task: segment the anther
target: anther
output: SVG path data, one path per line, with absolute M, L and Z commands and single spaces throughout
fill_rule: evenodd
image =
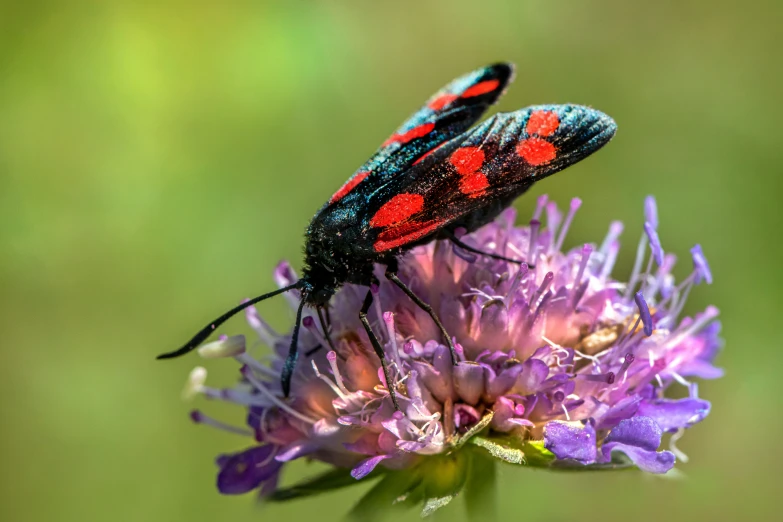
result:
M 651 224 L 653 228 L 657 230 L 659 223 L 658 219 L 657 204 L 655 199 L 653 195 L 648 195 L 645 199 L 644 210 L 645 208 L 645 220 Z
M 222 337 L 218 340 L 202 345 L 197 349 L 198 353 L 201 357 L 206 359 L 230 357 L 235 357 L 245 352 L 246 346 L 244 334 L 228 337 Z
M 640 317 L 643 324 L 644 333 L 648 337 L 652 335 L 654 325 L 649 309 L 642 292 L 637 292 L 634 297 L 634 299 L 639 310 Z
M 627 353 L 624 358 L 624 361 L 620 369 L 620 373 L 622 373 L 626 372 L 635 359 L 634 355 L 630 353 Z
M 207 370 L 202 367 L 196 367 L 191 370 L 182 393 L 182 398 L 188 401 L 203 391 L 207 376 Z
M 706 258 L 703 253 L 702 248 L 698 243 L 691 250 L 694 267 L 696 274 L 696 278 L 695 283 L 698 284 L 703 280 L 708 284 L 712 284 L 713 279 L 709 265 Z

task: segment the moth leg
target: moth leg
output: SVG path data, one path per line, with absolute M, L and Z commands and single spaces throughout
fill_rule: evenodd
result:
M 331 332 L 330 326 L 324 316 L 324 312 L 322 307 L 318 307 L 317 312 L 321 328 L 322 328 L 323 334 L 329 346 L 332 351 L 336 351 L 335 346 L 331 338 Z
M 402 290 L 412 301 L 429 315 L 438 327 L 447 343 L 451 353 L 452 363 L 456 365 L 458 361 L 458 357 L 456 351 L 453 341 L 430 305 L 417 296 L 405 283 L 401 281 L 397 275 L 397 264 L 394 262 L 387 265 L 387 269 L 385 274 L 388 279 Z
M 326 324 L 329 329 L 331 329 L 332 323 L 329 309 L 328 302 L 323 308 Z
M 525 261 L 511 258 L 487 252 L 482 251 L 463 242 L 459 239 L 451 232 L 447 230 L 449 240 L 458 247 L 470 252 L 495 259 L 518 264 L 526 263 Z M 534 266 L 529 265 L 530 269 Z
M 309 357 L 323 348 L 323 344 L 318 344 L 313 348 L 305 352 L 305 357 Z
M 297 310 L 295 326 L 293 330 L 291 342 L 288 355 L 284 363 L 281 375 L 281 385 L 284 396 L 289 397 L 291 382 L 298 355 L 298 341 L 303 309 L 305 305 L 304 299 L 302 299 Z
M 367 318 L 367 314 L 372 304 L 373 300 L 372 292 L 368 290 L 359 314 L 360 319 L 369 338 L 374 350 L 381 362 L 382 369 L 387 385 L 395 410 L 401 411 L 397 401 L 396 394 L 389 370 L 385 354 L 380 342 L 373 332 Z

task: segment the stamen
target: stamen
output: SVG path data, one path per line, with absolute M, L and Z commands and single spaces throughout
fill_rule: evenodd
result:
M 236 360 L 242 364 L 250 367 L 255 371 L 268 377 L 275 378 L 279 378 L 279 373 L 274 371 L 269 367 L 264 365 L 253 357 L 246 353 L 244 353 L 235 357 Z
M 391 312 L 384 312 L 382 316 L 386 327 L 389 338 L 393 360 L 400 369 L 401 367 L 401 361 L 399 356 L 394 319 L 394 314 Z
M 657 232 L 650 222 L 646 222 L 644 225 L 644 230 L 651 247 L 652 256 L 659 267 L 663 264 L 664 254 Z
M 691 251 L 696 277 L 695 283 L 699 285 L 703 279 L 708 284 L 712 284 L 713 280 L 710 268 L 706 258 L 703 253 L 702 247 L 698 244 L 691 249 Z
M 675 380 L 682 385 L 688 388 L 692 387 L 692 383 L 676 372 L 674 371 L 670 371 L 670 373 Z
M 541 300 L 536 308 L 534 313 L 529 317 L 527 327 L 530 328 L 538 321 L 538 319 L 549 303 L 552 296 L 552 292 L 547 292 Z M 542 331 L 546 331 L 545 327 Z
M 348 399 L 339 387 L 326 376 L 320 373 L 315 360 L 311 360 L 311 365 L 317 378 L 318 378 L 324 382 L 334 391 L 336 395 L 343 399 Z
M 669 448 L 671 452 L 675 454 L 676 458 L 683 463 L 687 463 L 689 461 L 689 457 L 676 446 L 676 442 L 683 436 L 685 432 L 685 428 L 679 428 L 671 437 L 669 443 Z
M 283 402 L 267 388 L 263 382 L 256 378 L 249 366 L 244 366 L 241 370 L 242 375 L 256 388 L 271 401 L 274 405 L 298 419 L 310 424 L 315 424 L 317 421 L 294 409 L 287 404 Z
M 657 230 L 659 223 L 658 218 L 657 205 L 654 196 L 648 195 L 645 199 L 645 220 L 651 224 L 653 228 Z
M 577 273 L 572 286 L 572 307 L 576 307 L 577 301 L 578 289 L 581 284 L 584 273 L 591 254 L 593 249 L 591 245 L 585 244 L 582 249 L 581 258 Z
M 257 310 L 254 306 L 249 306 L 245 311 L 246 320 L 250 326 L 256 333 L 264 344 L 268 346 L 274 346 L 275 342 L 280 336 L 259 314 Z M 242 303 L 249 301 L 249 299 L 243 299 Z
M 640 241 L 637 248 L 636 256 L 630 278 L 623 299 L 628 300 L 633 292 L 640 275 L 642 264 L 644 259 L 648 240 L 646 234 L 642 234 Z
M 565 415 L 567 421 L 571 421 L 570 416 L 567 409 L 565 405 L 561 403 L 561 407 Z
M 543 210 L 548 202 L 548 194 L 543 194 L 537 198 L 537 204 L 536 209 L 532 218 L 535 221 L 539 221 Z
M 665 254 L 664 257 L 663 262 L 658 268 L 657 273 L 645 290 L 648 296 L 652 298 L 657 294 L 659 290 L 663 293 L 666 283 L 666 278 L 670 273 L 676 261 L 676 257 L 672 254 Z
M 191 370 L 181 395 L 183 400 L 190 400 L 203 391 L 207 376 L 207 370 L 202 367 L 196 367 Z
M 379 285 L 371 284 L 370 289 L 373 294 L 373 304 L 378 320 L 381 321 L 383 320 L 383 310 L 381 305 L 380 294 L 380 290 Z
M 599 275 L 599 279 L 601 283 L 605 283 L 607 278 L 611 273 L 617 258 L 620 246 L 619 241 L 613 241 L 610 245 L 608 249 L 604 263 L 602 267 Z
M 620 369 L 620 373 L 625 373 L 628 369 L 635 359 L 634 355 L 630 353 L 627 353 L 624 358 L 624 360 L 622 364 Z M 625 381 L 625 376 L 624 379 Z
M 581 352 L 577 350 L 574 350 L 574 355 L 577 360 L 585 359 L 590 361 L 594 365 L 596 370 L 600 372 L 601 370 L 601 366 L 600 361 L 597 356 L 591 355 Z
M 337 362 L 337 354 L 333 351 L 329 351 L 327 354 L 327 359 L 334 375 L 336 384 L 342 392 L 346 393 L 350 393 L 345 386 L 338 367 Z
M 503 299 L 507 307 L 511 304 L 512 299 L 517 292 L 520 286 L 522 281 L 527 274 L 529 269 L 527 263 L 522 263 L 519 269 L 513 278 L 510 285 L 505 297 Z
M 619 221 L 613 221 L 610 225 L 609 230 L 599 250 L 602 256 L 606 256 L 609 248 L 612 243 L 616 242 L 623 231 L 624 227 L 623 223 Z
M 577 378 L 588 381 L 595 382 L 601 382 L 612 385 L 615 381 L 615 373 L 610 371 L 606 373 L 592 374 L 587 375 L 583 374 L 577 375 Z
M 238 427 L 221 422 L 204 414 L 198 410 L 191 410 L 190 417 L 194 423 L 207 425 L 225 431 L 239 435 L 246 436 L 253 436 L 253 432 L 248 429 Z
M 537 303 L 542 294 L 547 290 L 551 283 L 554 277 L 554 273 L 550 270 L 544 277 L 541 284 L 531 297 L 531 298 L 528 304 L 529 308 L 533 308 L 535 303 Z
M 198 353 L 202 358 L 209 359 L 217 358 L 234 357 L 244 353 L 246 349 L 245 335 L 236 335 L 229 337 L 222 337 L 215 341 L 203 345 L 198 348 Z
M 653 321 L 647 304 L 642 293 L 643 292 L 637 292 L 634 297 L 636 303 L 639 310 L 640 318 L 643 324 L 644 333 L 648 337 L 652 335 L 653 329 Z
M 308 316 L 303 318 L 302 322 L 302 326 L 306 328 L 316 339 L 319 344 L 323 347 L 329 347 L 328 342 L 320 330 L 315 326 L 315 320 L 312 316 Z
M 557 207 L 556 203 L 552 201 L 546 204 L 547 224 L 547 229 L 550 231 L 552 240 L 556 237 L 558 228 L 561 222 L 562 216 Z
M 533 219 L 530 223 L 530 231 L 528 255 L 528 264 L 536 266 L 536 258 L 538 245 L 537 244 L 539 231 L 541 223 L 537 219 Z
M 570 205 L 569 211 L 567 215 L 560 231 L 559 235 L 555 244 L 554 251 L 559 251 L 562 247 L 564 240 L 572 222 L 576 212 L 580 208 L 582 203 L 581 199 L 577 198 L 573 198 Z
M 682 331 L 676 333 L 673 337 L 666 341 L 666 346 L 671 347 L 675 346 L 685 338 L 692 336 L 704 327 L 719 315 L 719 310 L 713 306 L 708 306 L 704 313 L 698 315 L 692 323 Z

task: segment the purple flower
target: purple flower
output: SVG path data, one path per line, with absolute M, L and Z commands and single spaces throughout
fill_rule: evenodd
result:
M 259 489 L 262 495 L 287 498 L 405 469 L 407 480 L 396 479 L 395 498 L 429 498 L 435 504 L 458 493 L 465 481 L 466 458 L 490 457 L 531 466 L 593 468 L 633 466 L 652 473 L 665 473 L 673 467 L 677 452 L 659 449 L 664 432 L 675 433 L 674 440 L 709 413 L 711 403 L 699 398 L 692 378 L 717 378 L 722 372 L 711 364 L 721 344 L 715 307 L 693 317 L 679 317 L 693 285 L 713 278 L 700 246 L 693 249 L 694 272 L 678 285 L 671 274 L 675 258 L 660 248 L 656 202 L 650 196 L 645 203 L 646 220 L 630 280 L 626 284 L 611 278 L 623 225 L 614 221 L 605 240 L 564 251 L 560 250 L 581 201 L 575 199 L 565 215 L 543 197 L 529 226 L 516 227 L 514 209 L 505 210 L 496 221 L 460 239 L 472 247 L 527 262 L 518 264 L 467 253 L 442 240 L 418 247 L 400 259 L 400 277 L 437 312 L 449 333 L 456 339 L 460 361 L 453 365 L 449 351 L 431 319 L 377 269 L 380 283 L 369 318 L 390 362 L 392 382 L 387 383 L 358 316 L 365 289 L 351 285 L 341 288 L 330 304 L 332 351 L 314 311 L 306 310 L 299 342 L 300 358 L 293 377 L 291 397 L 285 399 L 278 380 L 291 336 L 275 333 L 253 308 L 248 309 L 247 319 L 261 341 L 275 350 L 269 363 L 260 362 L 246 351 L 242 337 L 227 338 L 201 351 L 205 357 L 234 357 L 241 365 L 241 380 L 234 388 L 216 389 L 206 386 L 206 372 L 202 367 L 192 373 L 185 395 L 200 393 L 247 408 L 247 427 L 230 427 L 196 411 L 192 419 L 254 438 L 249 450 L 219 459 L 218 489 L 229 494 Z M 338 469 L 326 478 L 292 489 L 274 491 L 283 463 L 304 457 L 332 464 Z M 297 279 L 291 267 L 283 262 L 274 272 L 280 287 Z M 686 386 L 688 398 L 666 399 L 668 388 Z M 395 410 L 388 387 L 394 387 L 401 410 Z M 545 214 L 546 228 L 537 220 Z

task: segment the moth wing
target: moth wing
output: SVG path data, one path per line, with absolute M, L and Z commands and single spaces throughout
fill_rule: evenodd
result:
M 535 182 L 559 171 L 597 151 L 611 139 L 616 130 L 616 123 L 605 114 L 587 107 L 575 105 L 544 105 L 496 115 L 475 128 L 451 140 L 421 162 L 393 179 L 370 195 L 362 212 L 362 234 L 375 253 L 411 246 L 447 227 L 466 226 L 470 229 L 476 228 L 524 192 Z
M 407 119 L 329 200 L 328 206 L 341 201 L 345 203 L 354 197 L 369 194 L 399 174 L 411 168 L 417 161 L 440 145 L 464 132 L 480 119 L 487 109 L 497 101 L 513 78 L 513 64 L 499 63 L 475 70 L 454 80 L 432 96 L 424 106 Z

